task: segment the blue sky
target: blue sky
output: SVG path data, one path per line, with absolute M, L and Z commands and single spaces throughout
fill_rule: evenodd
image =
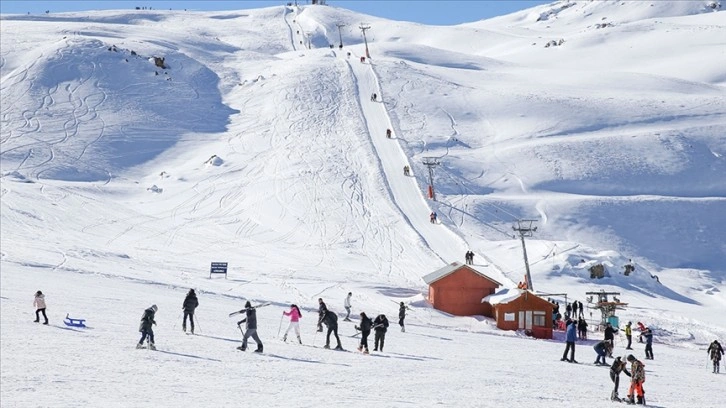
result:
M 454 1 L 456 0 L 438 1 L 328 0 L 329 5 L 348 9 L 372 15 L 400 21 L 410 21 L 433 25 L 447 25 L 475 21 L 505 14 L 554 1 L 526 0 Z M 149 6 L 156 9 L 232 10 L 276 6 L 292 0 L 268 1 L 150 1 L 146 0 L 130 1 L 37 1 L 3 0 L 0 4 L 0 13 L 43 13 L 47 10 L 52 12 L 77 11 L 100 9 L 132 9 L 138 6 Z M 307 4 L 305 0 L 299 0 L 299 4 Z

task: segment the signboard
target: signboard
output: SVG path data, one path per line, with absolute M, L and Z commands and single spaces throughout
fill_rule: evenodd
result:
M 211 262 L 210 273 L 210 279 L 213 273 L 214 274 L 224 274 L 226 280 L 227 276 L 227 272 L 228 264 L 227 262 Z

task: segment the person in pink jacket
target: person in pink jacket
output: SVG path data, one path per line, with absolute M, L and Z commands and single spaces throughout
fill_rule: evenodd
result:
M 34 322 L 39 322 L 40 317 L 39 315 L 42 311 L 43 316 L 45 320 L 43 324 L 48 325 L 48 319 L 46 313 L 46 305 L 43 293 L 40 290 L 36 292 L 35 297 L 33 304 L 36 308 L 36 318 Z
M 289 311 L 283 311 L 283 315 L 290 316 L 290 322 L 288 327 L 283 337 L 283 341 L 287 341 L 287 336 L 290 329 L 294 328 L 297 338 L 300 344 L 302 344 L 301 337 L 300 338 L 299 320 L 301 316 L 301 313 L 297 305 L 292 304 Z

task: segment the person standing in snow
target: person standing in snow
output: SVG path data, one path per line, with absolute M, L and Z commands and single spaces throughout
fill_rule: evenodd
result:
M 405 328 L 404 321 L 406 316 L 406 312 L 407 308 L 404 302 L 400 302 L 399 313 L 399 325 L 401 328 L 401 332 L 405 332 Z
M 145 310 L 142 316 L 140 324 L 139 331 L 142 333 L 141 338 L 136 347 L 138 349 L 143 348 L 144 341 L 148 338 L 148 347 L 152 350 L 156 350 L 155 345 L 153 329 L 153 325 L 156 325 L 155 318 L 155 314 L 158 309 L 155 304 Z
M 376 318 L 373 323 L 373 327 L 375 332 L 374 351 L 383 351 L 385 336 L 389 323 L 387 317 L 383 314 L 379 314 Z
M 573 301 L 572 304 L 572 318 L 573 320 L 577 320 L 578 318 L 578 301 Z
M 614 384 L 614 388 L 611 394 L 611 400 L 614 401 L 622 402 L 618 395 L 619 381 L 619 376 L 622 371 L 629 377 L 631 376 L 630 372 L 627 369 L 627 362 L 622 360 L 620 356 L 615 358 L 615 359 L 610 369 L 610 376 L 611 380 Z
M 606 356 L 611 354 L 612 350 L 612 344 L 610 340 L 603 340 L 597 343 L 593 347 L 597 354 L 597 358 L 594 364 L 597 365 L 607 365 Z
M 566 347 L 562 357 L 560 361 L 567 361 L 571 363 L 577 363 L 574 356 L 575 354 L 576 329 L 576 325 L 574 321 L 570 319 L 566 321 L 567 326 L 566 331 Z M 567 358 L 568 350 L 570 353 L 570 359 Z
M 611 323 L 607 323 L 604 332 L 604 340 L 609 340 L 611 345 L 614 345 L 614 333 L 618 331 L 618 329 L 612 327 Z M 609 353 L 608 352 L 608 356 L 612 357 L 613 356 Z
M 187 317 L 189 318 L 191 330 L 191 333 L 194 334 L 194 320 L 193 318 L 195 309 L 198 307 L 198 300 L 195 291 L 192 289 L 190 289 L 184 300 L 183 305 L 183 311 L 184 315 L 183 320 L 183 331 L 186 332 L 186 327 Z
M 301 345 L 302 343 L 300 333 L 299 324 L 299 320 L 301 316 L 301 313 L 297 305 L 292 304 L 289 311 L 283 311 L 283 316 L 290 316 L 290 322 L 288 327 L 283 337 L 283 341 L 286 342 L 287 336 L 290 329 L 294 329 L 298 340 Z
M 44 320 L 44 325 L 48 325 L 48 319 L 46 313 L 46 304 L 45 300 L 44 295 L 39 289 L 35 294 L 34 300 L 33 304 L 36 309 L 35 314 L 37 318 L 33 321 L 37 323 L 40 321 L 40 313 L 42 313 Z
M 330 347 L 330 337 L 331 333 L 333 333 L 337 342 L 337 346 L 334 350 L 343 350 L 338 333 L 337 315 L 330 311 L 326 311 L 318 323 L 319 324 L 325 324 L 328 329 L 327 333 L 326 342 L 324 348 L 329 349 Z
M 588 325 L 585 319 L 580 318 L 578 321 L 577 326 L 579 337 L 582 341 L 587 339 L 587 329 Z
M 645 372 L 643 363 L 638 360 L 631 354 L 626 358 L 631 364 L 630 374 L 631 372 L 631 384 L 628 393 L 628 403 L 632 404 L 636 403 L 635 399 L 635 395 L 637 392 L 637 404 L 645 404 L 644 395 L 643 384 L 645 380 Z
M 373 324 L 370 318 L 368 318 L 365 312 L 360 312 L 360 325 L 355 327 L 355 329 L 361 332 L 361 338 L 359 346 L 357 351 L 361 351 L 367 355 L 369 352 L 367 339 L 370 334 L 371 329 Z
M 345 319 L 344 317 L 344 321 L 350 321 L 349 317 L 351 312 L 351 304 L 352 292 L 349 292 L 347 296 L 344 301 L 344 307 L 347 313 Z
M 325 315 L 328 311 L 327 307 L 322 298 L 318 298 L 319 304 L 319 310 L 318 308 L 319 318 L 317 328 L 318 333 L 323 331 L 321 323 Z
M 572 316 L 572 305 L 569 303 L 566 304 L 565 319 L 573 319 L 574 321 L 574 316 Z
M 631 343 L 632 345 L 632 322 L 630 321 L 626 324 L 625 331 L 626 338 L 628 342 L 626 348 L 626 350 L 632 350 Z
M 649 359 L 652 360 L 654 359 L 653 355 L 652 346 L 653 334 L 651 329 L 647 327 L 643 335 L 645 338 L 645 359 Z
M 238 328 L 242 323 L 246 323 L 245 328 L 242 345 L 238 349 L 244 352 L 247 348 L 248 338 L 252 337 L 255 341 L 257 345 L 255 352 L 262 353 L 263 351 L 263 345 L 257 333 L 257 327 L 256 310 L 248 300 L 245 304 L 245 311 L 246 317 L 243 319 L 237 322 Z
M 578 301 L 579 311 L 579 318 L 584 318 L 584 307 L 582 303 Z
M 714 340 L 709 346 L 707 350 L 709 357 L 713 363 L 713 373 L 720 373 L 720 362 L 724 354 L 724 350 L 718 341 Z

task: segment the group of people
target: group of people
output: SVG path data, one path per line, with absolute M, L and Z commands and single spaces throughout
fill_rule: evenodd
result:
M 383 314 L 379 314 L 374 321 L 370 319 L 365 312 L 360 312 L 360 323 L 354 328 L 361 333 L 361 338 L 358 350 L 367 354 L 369 352 L 367 339 L 371 330 L 375 330 L 375 338 L 374 351 L 382 351 L 385 340 L 385 334 L 389 326 L 388 318 Z M 335 350 L 343 350 L 338 331 L 337 314 L 329 310 L 322 298 L 319 298 L 317 332 L 323 332 L 323 325 L 327 326 L 326 343 L 324 348 L 330 349 L 330 336 L 333 335 L 337 343 Z M 402 332 L 405 332 L 405 320 L 407 307 L 404 302 L 400 302 L 399 307 L 399 323 Z M 346 317 L 342 320 L 350 322 L 350 315 L 352 308 L 352 292 L 349 292 L 344 301 L 344 307 L 346 311 Z M 287 331 L 283 339 L 286 340 Z
M 472 251 L 468 250 L 465 254 L 465 263 L 468 265 L 473 265 L 473 262 L 474 254 Z
M 434 211 L 430 213 L 430 222 L 433 223 L 437 223 L 438 217 L 436 212 Z

